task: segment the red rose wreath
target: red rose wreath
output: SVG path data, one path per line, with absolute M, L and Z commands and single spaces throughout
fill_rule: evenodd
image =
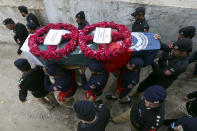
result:
M 111 60 L 111 58 L 115 57 L 129 50 L 127 49 L 131 46 L 132 42 L 132 37 L 128 28 L 124 25 L 116 24 L 113 22 L 100 22 L 98 23 L 86 26 L 85 28 L 80 31 L 79 36 L 79 43 L 78 43 L 81 50 L 84 54 L 90 58 L 95 58 L 98 60 L 106 61 L 107 60 Z M 119 41 L 121 40 L 119 48 L 116 48 L 109 50 L 108 46 L 111 44 L 98 44 L 98 50 L 92 50 L 89 46 L 88 48 L 88 43 L 92 43 L 93 41 L 93 35 L 89 35 L 96 27 L 100 27 L 105 28 L 109 27 L 118 31 L 112 31 L 112 41 Z
M 48 25 L 41 28 L 37 30 L 36 31 L 33 35 L 31 35 L 28 42 L 28 46 L 30 47 L 30 52 L 34 54 L 35 56 L 40 57 L 44 60 L 48 60 L 53 59 L 57 61 L 61 58 L 69 54 L 75 50 L 77 46 L 78 38 L 78 29 L 74 26 L 70 24 L 59 23 L 57 24 L 48 24 Z M 71 40 L 63 47 L 65 48 L 57 49 L 57 46 L 55 45 L 48 46 L 48 49 L 45 51 L 40 50 L 38 46 L 38 45 L 43 43 L 45 38 L 45 36 L 44 35 L 51 29 L 67 30 L 72 32 L 64 35 L 62 35 L 62 39 L 65 40 Z

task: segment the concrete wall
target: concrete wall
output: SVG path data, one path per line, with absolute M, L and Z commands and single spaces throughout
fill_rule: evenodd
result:
M 0 0 L 0 5 L 1 7 L 0 11 L 1 15 L 0 16 L 0 20 L 8 16 L 13 17 L 17 21 L 22 21 L 24 24 L 24 18 L 22 18 L 16 8 L 17 6 L 22 4 L 27 6 L 41 18 L 41 21 L 46 24 L 49 22 L 57 23 L 62 22 L 70 23 L 76 25 L 75 18 L 75 14 L 81 10 L 85 11 L 87 19 L 91 24 L 101 21 L 114 21 L 114 22 L 127 25 L 130 29 L 134 19 L 130 15 L 136 7 L 141 6 L 145 6 L 146 10 L 146 18 L 150 26 L 150 32 L 156 32 L 160 34 L 164 42 L 168 43 L 176 40 L 178 33 L 178 29 L 185 26 L 192 25 L 197 26 L 197 7 L 194 5 L 197 5 L 197 0 L 185 0 L 187 1 L 181 0 L 42 0 Z M 0 26 L 0 36 L 6 32 L 6 37 L 10 37 L 10 33 L 7 33 L 8 32 L 5 28 Z M 194 45 L 195 51 L 196 49 L 197 34 L 194 39 L 195 44 Z
M 160 34 L 164 42 L 168 43 L 176 40 L 178 33 L 178 29 L 185 26 L 192 25 L 197 26 L 197 7 L 194 5 L 197 5 L 197 1 L 191 0 L 184 1 L 182 0 L 151 0 L 82 0 L 58 0 L 58 2 L 53 0 L 43 0 L 46 8 L 48 17 L 50 22 L 67 22 L 76 25 L 75 18 L 75 14 L 81 10 L 85 11 L 88 20 L 91 24 L 96 22 L 103 21 L 114 21 L 114 22 L 127 25 L 130 29 L 134 19 L 130 15 L 136 7 L 141 6 L 145 6 L 146 10 L 146 18 L 150 26 L 150 32 L 156 32 Z M 197 41 L 197 34 L 194 40 Z M 196 51 L 196 47 L 194 46 L 194 47 Z M 195 41 L 195 45 L 197 44 Z
M 28 7 L 30 12 L 34 13 L 39 19 L 42 25 L 48 23 L 48 19 L 46 14 L 45 7 L 42 1 L 38 0 L 0 0 L 0 23 L 2 23 L 3 20 L 9 17 L 10 18 L 12 18 L 16 23 L 19 22 L 25 24 L 26 24 L 26 21 L 24 17 L 22 17 L 17 8 L 20 5 L 24 5 Z M 8 30 L 3 24 L 1 24 L 0 25 L 0 38 L 1 43 L 15 43 L 13 39 L 13 31 Z

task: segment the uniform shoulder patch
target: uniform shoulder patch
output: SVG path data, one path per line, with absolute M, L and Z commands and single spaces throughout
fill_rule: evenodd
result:
M 173 73 L 169 70 L 167 68 L 165 71 L 164 69 L 164 74 L 167 76 L 169 76 Z
M 57 87 L 55 86 L 52 88 L 56 91 L 57 91 Z

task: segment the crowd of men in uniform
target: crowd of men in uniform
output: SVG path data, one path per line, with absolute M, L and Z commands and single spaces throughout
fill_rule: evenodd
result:
M 78 131 L 104 131 L 109 121 L 117 124 L 125 122 L 129 122 L 132 131 L 156 131 L 164 124 L 169 126 L 169 131 L 197 131 L 197 91 L 191 93 L 184 97 L 186 103 L 182 117 L 174 119 L 165 120 L 165 100 L 167 96 L 167 90 L 177 78 L 182 73 L 186 70 L 189 63 L 195 62 L 197 53 L 191 55 L 192 47 L 192 39 L 195 35 L 196 29 L 194 26 L 188 26 L 179 30 L 179 36 L 173 44 L 168 45 L 161 42 L 159 35 L 155 34 L 154 38 L 160 40 L 162 52 L 158 60 L 154 60 L 158 52 L 152 51 L 139 51 L 138 54 L 132 56 L 125 67 L 113 73 L 110 73 L 110 75 L 114 75 L 115 79 L 110 87 L 111 95 L 106 95 L 106 99 L 114 101 L 118 100 L 120 104 L 130 104 L 132 107 L 125 112 L 114 117 L 110 116 L 110 111 L 103 102 L 100 96 L 102 95 L 109 77 L 109 72 L 105 70 L 101 61 L 95 61 L 89 64 L 88 68 L 90 69 L 91 75 L 88 81 L 85 72 L 87 67 L 81 67 L 79 71 L 68 69 L 64 69 L 57 65 L 50 65 L 46 67 L 36 66 L 33 69 L 27 59 L 21 58 L 14 61 L 14 65 L 23 73 L 18 83 L 19 87 L 19 98 L 21 102 L 27 101 L 27 97 L 28 91 L 50 110 L 61 105 L 57 101 L 53 92 L 58 91 L 58 100 L 62 102 L 68 108 L 72 107 L 80 121 L 77 128 Z M 10 18 L 4 19 L 3 24 L 15 33 L 14 39 L 19 46 L 17 54 L 22 54 L 21 47 L 29 34 L 33 34 L 35 30 L 41 27 L 35 15 L 28 12 L 27 6 L 19 6 L 18 9 L 22 16 L 26 18 L 27 22 L 26 26 L 20 23 L 16 23 Z M 145 18 L 145 7 L 139 7 L 130 15 L 136 19 L 132 26 L 132 32 L 149 32 L 149 26 Z M 85 18 L 85 13 L 82 11 L 76 14 L 76 21 L 78 24 L 78 29 L 80 30 L 89 25 Z M 141 69 L 148 65 L 152 65 L 152 71 L 146 79 L 139 83 Z M 86 90 L 85 96 L 86 100 L 83 100 L 74 102 L 74 95 L 78 87 Z M 138 83 L 139 85 L 133 99 L 137 98 L 136 102 L 131 102 L 130 92 Z M 197 76 L 197 65 L 196 63 L 194 73 L 188 76 L 189 79 Z M 80 86 L 75 80 L 79 75 L 81 83 Z M 142 55 L 148 56 L 145 59 Z M 143 92 L 143 96 L 139 95 Z

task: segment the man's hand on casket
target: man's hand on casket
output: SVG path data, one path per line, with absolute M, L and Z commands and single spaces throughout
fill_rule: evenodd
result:
M 80 70 L 80 74 L 85 74 L 86 67 L 82 66 L 81 68 L 80 66 L 79 72 Z
M 47 76 L 48 74 L 45 67 L 43 65 L 42 69 Z
M 155 39 L 160 40 L 161 39 L 160 35 L 156 34 L 154 36 Z

